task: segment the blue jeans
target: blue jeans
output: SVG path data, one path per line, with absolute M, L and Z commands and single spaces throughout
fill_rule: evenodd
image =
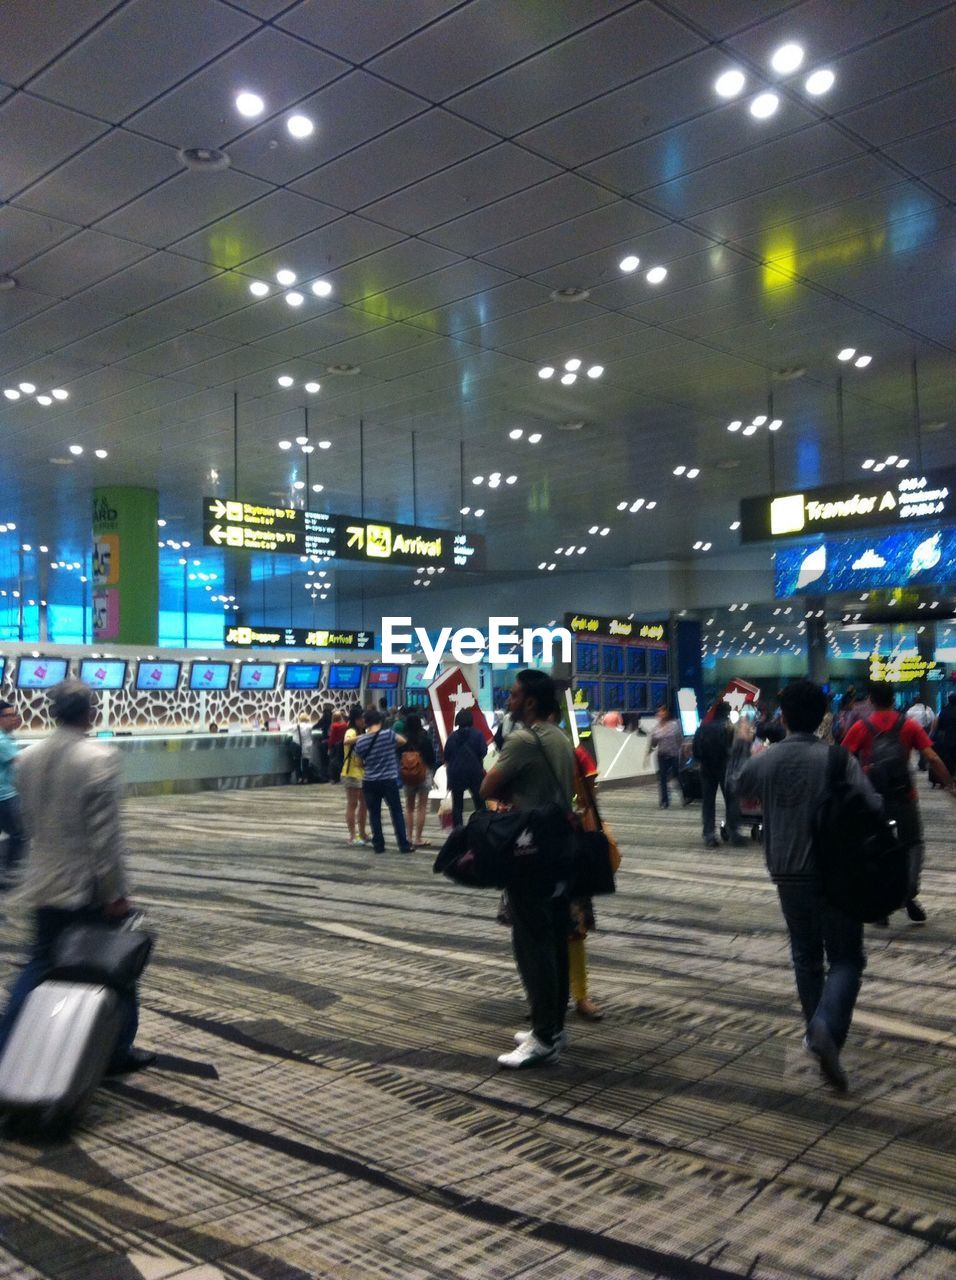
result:
M 815 1019 L 822 1020 L 838 1048 L 842 1049 L 847 1036 L 866 961 L 863 945 L 863 924 L 847 916 L 824 897 L 821 887 L 812 881 L 776 885 L 790 937 L 791 953 L 798 994 L 807 1026 Z
M 658 778 L 660 793 L 660 803 L 662 807 L 669 807 L 668 778 L 673 777 L 677 782 L 679 762 L 677 756 L 658 754 L 657 762 L 658 770 Z
M 55 942 L 65 930 L 76 924 L 103 923 L 104 919 L 101 909 L 88 907 L 79 909 L 39 908 L 34 915 L 34 937 L 28 961 L 10 990 L 8 1004 L 0 1020 L 0 1053 L 3 1048 L 21 1009 L 30 993 L 46 978 L 52 965 L 52 954 Z M 121 1065 L 127 1057 L 135 1039 L 138 1027 L 138 1004 L 135 990 L 128 995 L 120 997 L 122 1010 L 120 1030 L 111 1066 Z
M 410 848 L 397 780 L 392 779 L 372 780 L 365 779 L 363 786 L 374 851 L 384 852 L 385 842 L 381 818 L 381 808 L 383 799 L 389 809 L 397 843 L 400 849 L 406 851 Z

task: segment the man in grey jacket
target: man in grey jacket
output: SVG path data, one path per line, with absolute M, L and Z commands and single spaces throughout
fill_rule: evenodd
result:
M 824 895 L 814 850 L 813 821 L 824 795 L 829 748 L 814 735 L 828 706 L 822 688 L 806 679 L 789 684 L 780 695 L 781 717 L 787 732 L 784 740 L 746 762 L 739 778 L 740 794 L 761 799 L 767 867 L 776 885 L 789 934 L 797 989 L 806 1023 L 805 1048 L 816 1057 L 826 1078 L 842 1093 L 849 1085 L 839 1057 L 848 1033 L 864 967 L 863 926 L 830 903 Z M 882 803 L 864 776 L 856 759 L 847 757 L 846 778 L 877 812 Z
M 121 793 L 119 756 L 113 748 L 86 738 L 95 717 L 94 695 L 89 686 L 77 680 L 66 680 L 51 690 L 50 701 L 57 728 L 51 736 L 22 753 L 17 762 L 17 780 L 25 827 L 32 839 L 24 879 L 16 900 L 33 911 L 34 937 L 29 959 L 10 992 L 9 1003 L 0 1021 L 1 1050 L 27 997 L 51 968 L 53 948 L 60 935 L 72 925 L 122 919 L 130 910 L 119 802 Z M 135 992 L 124 1003 L 122 1025 L 109 1072 L 115 1074 L 137 1070 L 154 1062 L 155 1055 L 133 1047 L 139 1019 Z

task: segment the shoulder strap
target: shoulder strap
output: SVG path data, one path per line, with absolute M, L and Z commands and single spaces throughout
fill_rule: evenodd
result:
M 828 788 L 846 781 L 849 754 L 846 749 L 838 745 L 831 745 L 828 749 L 828 755 L 826 779 Z
M 528 730 L 538 747 L 555 784 L 559 804 L 563 807 L 568 807 L 567 802 L 562 785 L 541 741 L 540 737 L 532 727 Z

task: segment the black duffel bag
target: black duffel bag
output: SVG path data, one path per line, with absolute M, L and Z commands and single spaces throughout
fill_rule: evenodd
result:
M 472 814 L 467 825 L 453 830 L 438 854 L 432 871 L 467 887 L 502 889 L 514 884 L 549 886 L 568 879 L 573 858 L 571 817 L 560 805 L 554 803 L 526 810 L 494 811 L 483 809 Z
M 148 962 L 153 946 L 153 936 L 145 930 L 124 928 L 121 921 L 119 927 L 106 924 L 85 924 L 72 926 L 64 931 L 57 940 L 53 952 L 53 965 L 48 977 L 108 987 L 120 993 L 128 992 L 133 988 Z

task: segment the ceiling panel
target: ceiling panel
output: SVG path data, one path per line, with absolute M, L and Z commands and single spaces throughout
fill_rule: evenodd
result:
M 798 17 L 804 0 L 761 0 L 756 4 L 751 0 L 692 0 L 669 0 L 669 7 L 674 14 L 687 18 L 695 27 L 699 27 L 712 36 L 724 38 L 739 30 L 757 25 L 778 12 L 791 12 Z
M 316 229 L 341 216 L 340 211 L 287 190 L 279 189 L 208 225 L 203 230 L 176 242 L 173 247 L 177 253 L 225 268 L 239 267 L 273 249 Z
M 60 165 L 47 176 L 26 189 L 17 199 L 22 207 L 87 226 L 177 172 L 182 167 L 174 150 L 120 129 L 113 129 L 73 158 Z
M 152 98 L 158 96 L 190 72 L 257 27 L 255 20 L 214 0 L 131 0 L 34 80 L 31 87 L 41 96 L 114 122 L 121 121 Z
M 375 72 L 435 101 L 440 101 L 586 26 L 595 23 L 626 0 L 552 0 L 546 5 L 515 5 L 509 0 L 473 0 L 419 34 L 403 41 L 398 47 L 370 61 Z
M 912 173 L 919 175 L 930 175 L 937 170 L 950 165 L 956 152 L 956 119 L 909 137 L 904 141 L 884 148 L 886 153 Z
M 388 130 L 421 111 L 425 105 L 419 99 L 360 70 L 356 70 L 299 103 L 298 110 L 312 119 L 316 127 L 312 137 L 301 141 L 291 138 L 281 121 L 264 123 L 251 129 L 243 138 L 230 146 L 229 152 L 236 167 L 277 184 L 291 183 L 320 165 Z
M 429 325 L 437 332 L 454 334 L 489 323 L 500 317 L 535 308 L 549 302 L 548 289 L 529 280 L 515 279 L 508 283 L 468 298 L 459 299 L 449 306 L 433 309 L 428 316 Z
M 120 363 L 119 368 L 159 376 L 172 373 L 181 373 L 188 379 L 191 366 L 197 366 L 234 349 L 228 343 L 199 332 L 179 335 L 175 338 L 135 355 Z
M 351 0 L 346 7 L 335 0 L 303 0 L 277 20 L 277 25 L 341 57 L 360 63 L 412 33 L 459 4 L 461 0 L 415 0 L 414 5 L 382 4 L 380 0 Z
M 0 205 L 0 273 L 9 273 L 29 259 L 59 243 L 77 232 L 74 226 L 9 205 Z
M 333 273 L 339 267 L 370 255 L 402 239 L 400 233 L 358 215 L 348 215 L 292 241 L 278 250 L 270 251 L 244 264 L 244 274 L 274 280 L 276 271 L 283 267 L 293 270 L 302 282 Z M 314 306 L 315 300 L 310 298 L 305 306 Z M 278 298 L 266 302 L 279 302 Z
M 0 333 L 13 328 L 32 316 L 54 304 L 57 298 L 45 293 L 39 293 L 21 287 L 14 290 L 0 291 Z M 0 367 L 4 368 L 15 362 L 15 354 L 3 348 L 5 343 L 0 343 Z
M 462 261 L 383 293 L 364 298 L 357 306 L 366 312 L 392 320 L 408 319 L 457 299 L 470 296 L 506 283 L 509 277 L 506 273 L 483 263 L 472 261 Z
M 284 116 L 274 117 L 350 68 L 347 64 L 274 29 L 265 28 L 222 55 L 131 118 L 128 127 L 176 146 L 220 147 L 249 129 L 249 120 L 239 115 L 234 104 L 235 95 L 242 89 L 254 90 L 265 100 L 270 130 L 285 134 Z
M 498 139 L 490 133 L 439 108 L 433 108 L 314 171 L 294 184 L 295 189 L 353 211 L 497 143 Z
M 56 21 L 37 21 L 37 0 L 3 0 L 3 39 L 0 43 L 0 77 L 14 85 L 22 85 L 86 31 L 88 27 L 104 18 L 115 5 L 115 0 L 73 0 L 57 12 Z
M 503 268 L 526 274 L 536 274 L 567 260 L 579 258 L 589 251 L 598 250 L 605 246 L 615 245 L 664 226 L 664 219 L 630 202 L 621 200 L 551 228 L 521 238 L 513 243 L 487 252 L 482 256 L 488 261 Z
M 85 230 L 73 238 L 43 254 L 18 272 L 19 284 L 61 298 L 71 296 L 144 258 L 150 252 L 142 246 L 94 231 Z
M 272 349 L 280 356 L 297 356 L 309 353 L 330 352 L 327 356 L 323 355 L 322 363 L 338 363 L 340 358 L 335 352 L 337 344 L 349 338 L 366 333 L 385 323 L 380 317 L 364 314 L 349 308 L 338 308 L 322 315 L 316 316 L 293 328 L 266 336 L 259 340 L 258 346 Z
M 24 93 L 18 93 L 0 104 L 0 144 L 4 160 L 0 168 L 0 199 L 7 200 L 106 131 L 105 125 L 74 112 Z
M 82 296 L 56 304 L 12 330 L 13 341 L 32 343 L 36 355 L 56 350 L 67 345 L 65 339 L 80 338 L 113 324 L 119 317 L 116 313 L 91 306 Z
M 473 340 L 488 348 L 513 351 L 516 344 L 543 335 L 564 334 L 568 329 L 602 316 L 600 310 L 587 302 L 566 305 L 547 301 L 542 305 L 487 319 L 472 328 L 459 331 L 457 336 Z M 547 341 L 557 343 L 564 338 L 549 337 Z M 526 359 L 534 358 L 527 354 Z
M 956 118 L 956 70 L 950 70 L 875 101 L 868 105 L 846 113 L 840 117 L 840 122 L 862 136 L 871 144 L 884 146 L 922 131 L 928 123 L 938 124 Z
M 668 224 L 645 234 L 562 263 L 535 274 L 535 279 L 551 288 L 559 288 L 570 280 L 591 290 L 592 301 L 615 308 L 627 307 L 651 298 L 663 289 L 667 291 L 724 275 L 749 264 L 726 247 L 714 245 L 694 230 L 675 224 Z M 652 285 L 646 281 L 646 273 L 655 266 L 664 266 L 668 273 L 664 284 Z M 632 273 L 621 273 L 619 263 L 627 255 L 639 257 L 640 267 Z
M 347 265 L 335 272 L 335 296 L 344 303 L 359 303 L 362 299 L 382 294 L 384 282 L 396 286 L 447 267 L 459 259 L 457 255 L 423 240 L 408 238 L 399 243 Z
M 269 192 L 267 185 L 248 176 L 232 171 L 209 173 L 186 170 L 99 222 L 99 229 L 162 249 Z
M 202 282 L 213 274 L 213 269 L 197 262 L 171 253 L 161 252 L 153 254 L 126 270 L 89 290 L 84 296 L 94 303 L 125 314 L 132 314 Z
M 698 51 L 704 42 L 655 6 L 639 3 L 607 17 L 607 6 L 602 6 L 601 20 L 578 34 L 453 99 L 454 108 L 479 123 L 509 136 L 530 128 L 608 90 Z

